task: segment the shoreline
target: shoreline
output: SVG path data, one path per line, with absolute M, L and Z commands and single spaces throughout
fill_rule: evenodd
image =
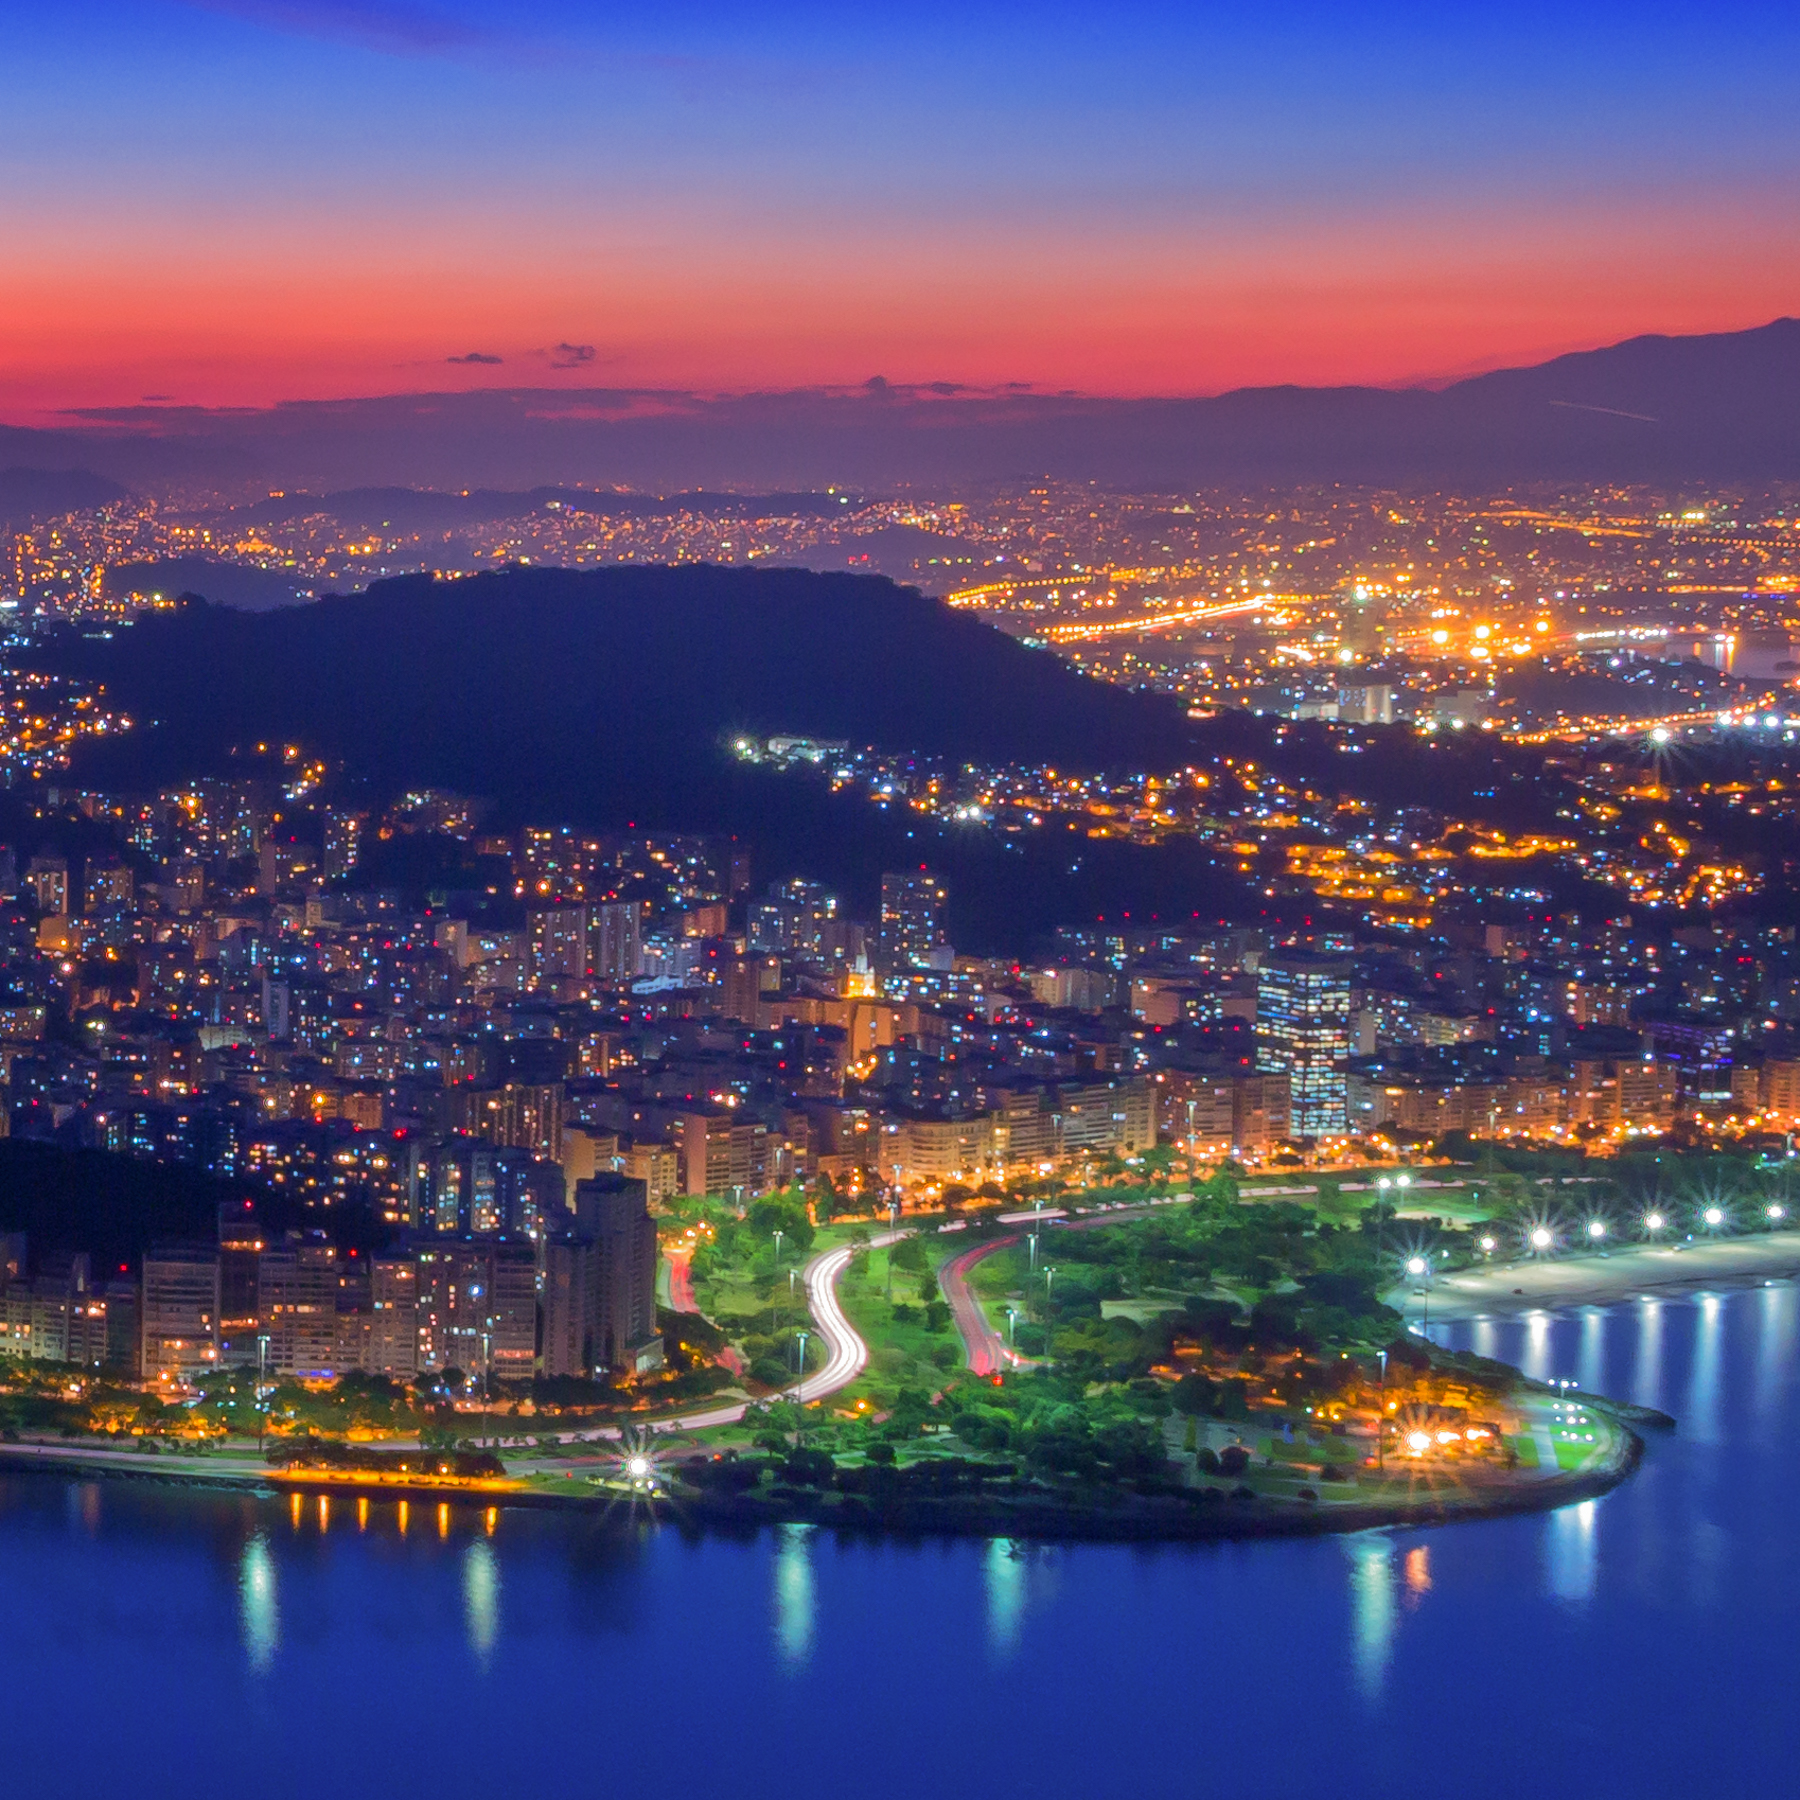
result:
M 1460 1321 L 1609 1304 L 1703 1289 L 1711 1285 L 1740 1286 L 1800 1277 L 1800 1230 L 1735 1238 L 1685 1241 L 1664 1246 L 1640 1245 L 1587 1255 L 1464 1269 L 1440 1278 L 1429 1291 L 1429 1319 Z M 1423 1310 L 1416 1289 L 1390 1295 L 1390 1302 L 1403 1310 L 1409 1328 L 1415 1328 Z
M 1122 1490 L 1099 1506 L 1047 1495 L 1017 1500 L 996 1495 L 903 1496 L 879 1504 L 864 1497 L 789 1488 L 767 1495 L 668 1494 L 648 1497 L 617 1492 L 562 1492 L 512 1484 L 483 1488 L 358 1482 L 257 1469 L 194 1466 L 199 1459 L 99 1457 L 68 1446 L 0 1443 L 0 1471 L 79 1479 L 143 1481 L 265 1498 L 379 1500 L 483 1511 L 517 1509 L 573 1511 L 735 1532 L 795 1523 L 869 1536 L 1022 1537 L 1041 1542 L 1205 1542 L 1345 1534 L 1380 1528 L 1424 1527 L 1549 1511 L 1609 1492 L 1635 1472 L 1644 1452 L 1643 1439 L 1613 1414 L 1618 1445 L 1605 1460 L 1582 1469 L 1527 1480 L 1493 1481 L 1415 1499 L 1310 1501 L 1262 1496 L 1247 1502 L 1224 1495 L 1207 1500 L 1198 1489 L 1148 1496 Z

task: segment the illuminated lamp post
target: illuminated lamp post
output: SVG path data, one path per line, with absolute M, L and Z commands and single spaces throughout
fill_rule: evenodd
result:
M 1421 1287 L 1416 1290 L 1422 1299 L 1422 1314 L 1420 1332 L 1429 1341 L 1429 1287 L 1432 1270 L 1429 1258 L 1424 1255 L 1414 1255 L 1407 1260 L 1406 1269 L 1408 1276 L 1421 1282 Z
M 807 1343 L 811 1333 L 804 1329 L 797 1331 L 797 1351 L 798 1377 L 795 1392 L 796 1404 L 804 1404 L 805 1359 Z

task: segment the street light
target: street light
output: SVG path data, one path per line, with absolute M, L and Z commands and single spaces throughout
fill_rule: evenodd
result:
M 1607 1233 L 1607 1227 L 1603 1221 L 1596 1219 L 1588 1222 L 1587 1229 L 1587 1234 L 1590 1240 L 1597 1241 L 1604 1239 Z
M 1532 1248 L 1539 1253 L 1547 1252 L 1554 1245 L 1554 1234 L 1549 1227 L 1540 1224 L 1531 1231 L 1529 1239 Z
M 1770 1203 L 1766 1209 L 1766 1216 L 1772 1221 L 1779 1221 L 1785 1217 L 1785 1207 L 1779 1203 Z
M 1662 1212 L 1654 1210 L 1645 1215 L 1644 1224 L 1647 1231 L 1653 1235 L 1665 1229 L 1666 1220 Z
M 1008 1343 L 1009 1349 L 1016 1348 L 1016 1319 L 1018 1315 L 1018 1308 L 1009 1305 L 1005 1310 L 1008 1321 Z
M 1429 1257 L 1423 1254 L 1415 1254 L 1408 1259 L 1405 1267 L 1409 1276 L 1423 1283 L 1418 1290 L 1422 1299 L 1421 1334 L 1429 1339 L 1429 1296 L 1430 1278 L 1432 1271 Z
M 1717 1229 L 1724 1224 L 1725 1214 L 1721 1207 L 1714 1205 L 1706 1208 L 1702 1214 L 1703 1221 L 1709 1229 Z
M 805 1359 L 806 1345 L 811 1334 L 806 1329 L 797 1331 L 798 1347 L 798 1378 L 795 1391 L 796 1403 L 803 1402 L 805 1371 Z

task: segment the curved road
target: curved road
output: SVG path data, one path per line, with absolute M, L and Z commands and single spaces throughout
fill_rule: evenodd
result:
M 1021 1241 L 1020 1232 L 975 1247 L 946 1261 L 937 1271 L 940 1286 L 965 1346 L 967 1365 L 976 1375 L 989 1376 L 1022 1361 L 989 1322 L 980 1302 L 968 1284 L 967 1275 L 981 1260 Z M 1081 1217 L 1045 1218 L 1045 1227 L 1054 1223 L 1063 1230 L 1089 1229 L 1152 1216 L 1156 1208 L 1150 1205 L 1114 1207 Z M 1166 1205 L 1188 1200 L 1191 1195 L 1174 1196 Z
M 967 1275 L 981 1260 L 1021 1241 L 1019 1234 L 1013 1234 L 975 1247 L 949 1259 L 940 1266 L 937 1279 L 965 1347 L 967 1365 L 975 1374 L 987 1376 L 1015 1363 L 1018 1359 L 987 1320 L 982 1306 L 968 1284 Z
M 819 1401 L 849 1385 L 867 1365 L 869 1347 L 846 1318 L 835 1288 L 856 1247 L 847 1245 L 819 1254 L 803 1266 L 802 1277 L 818 1336 L 828 1352 L 823 1368 L 806 1376 L 789 1391 L 800 1404 Z M 646 1422 L 652 1430 L 693 1430 L 740 1421 L 748 1409 L 748 1402 L 734 1402 L 727 1405 Z M 911 1234 L 910 1229 L 876 1235 L 870 1241 L 870 1247 L 882 1247 Z M 618 1436 L 618 1427 L 607 1427 L 595 1433 L 562 1434 L 566 1442 L 591 1437 L 608 1438 Z

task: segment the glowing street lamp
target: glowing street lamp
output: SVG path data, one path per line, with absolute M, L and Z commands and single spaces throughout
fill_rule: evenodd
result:
M 1644 1224 L 1646 1231 L 1653 1236 L 1666 1228 L 1666 1220 L 1662 1212 L 1653 1210 L 1645 1215 Z
M 1779 1203 L 1771 1203 L 1765 1209 L 1767 1217 L 1772 1221 L 1778 1222 L 1785 1217 L 1785 1207 Z
M 1424 1277 L 1429 1268 L 1429 1264 L 1426 1257 L 1415 1255 L 1408 1260 L 1406 1267 L 1408 1274 L 1416 1278 Z
M 1723 1225 L 1725 1218 L 1724 1210 L 1715 1204 L 1706 1208 L 1702 1215 L 1703 1223 L 1710 1229 L 1716 1230 Z
M 1497 1241 L 1492 1235 L 1484 1235 L 1479 1241 L 1479 1247 L 1485 1256 L 1491 1256 L 1497 1247 Z
M 1529 1235 L 1529 1242 L 1533 1250 L 1539 1253 L 1545 1253 L 1554 1246 L 1554 1234 L 1548 1226 L 1540 1224 L 1532 1229 Z
M 1587 1234 L 1590 1239 L 1596 1242 L 1604 1239 L 1607 1234 L 1607 1227 L 1603 1221 L 1596 1219 L 1588 1222 L 1587 1229 Z

